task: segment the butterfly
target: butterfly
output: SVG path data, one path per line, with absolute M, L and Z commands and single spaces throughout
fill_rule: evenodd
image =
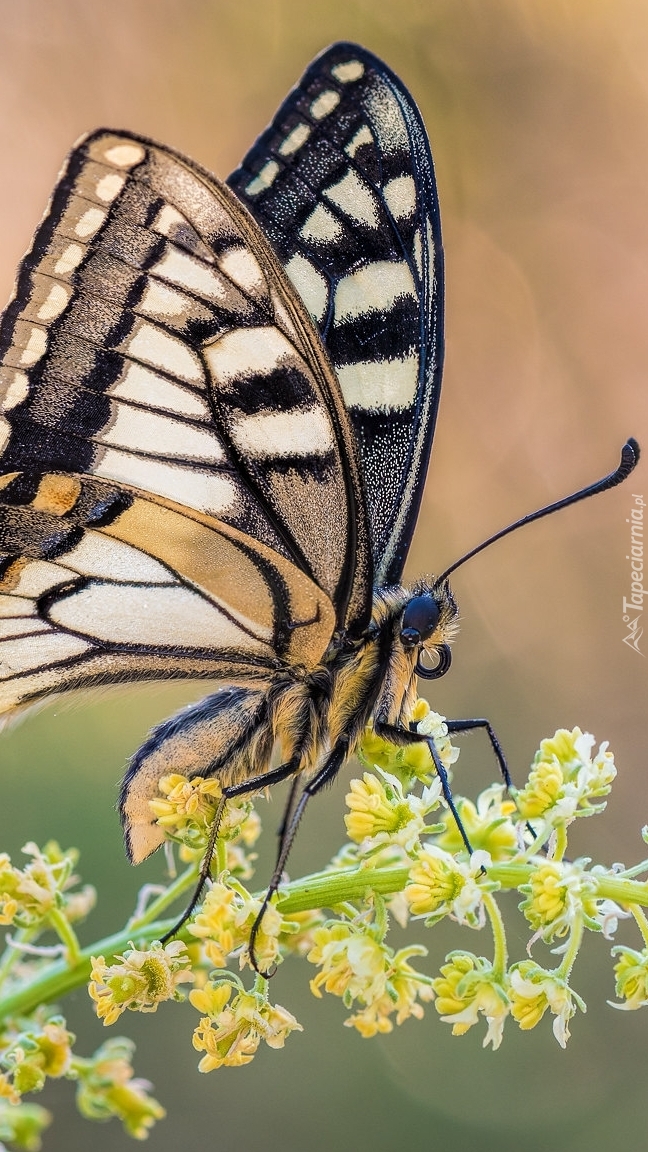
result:
M 166 773 L 219 777 L 226 796 L 248 794 L 287 777 L 293 781 L 273 885 L 277 886 L 303 807 L 351 756 L 367 724 L 398 745 L 422 738 L 409 726 L 419 676 L 434 678 L 447 672 L 458 610 L 446 576 L 404 588 L 400 583 L 422 493 L 438 407 L 443 353 L 443 255 L 433 163 L 422 118 L 404 85 L 379 59 L 356 45 L 339 43 L 317 57 L 226 185 L 172 150 L 129 132 L 95 131 L 79 143 L 68 158 L 0 326 L 0 715 L 7 717 L 53 693 L 135 681 L 189 678 L 217 681 L 217 690 L 158 726 L 131 759 L 119 802 L 128 856 L 139 863 L 163 841 L 148 804 Z M 632 469 L 638 449 L 632 440 L 620 468 L 595 489 L 617 483 Z M 502 752 L 486 720 L 453 721 L 450 730 L 486 726 L 506 776 Z

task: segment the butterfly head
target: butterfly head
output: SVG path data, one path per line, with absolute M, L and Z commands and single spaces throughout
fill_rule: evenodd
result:
M 451 650 L 448 642 L 456 630 L 457 606 L 447 581 L 439 585 L 418 584 L 404 607 L 400 624 L 400 641 L 407 652 L 417 650 L 416 673 L 427 680 L 438 678 L 449 670 L 451 663 Z M 431 664 L 423 663 L 424 654 L 431 660 Z

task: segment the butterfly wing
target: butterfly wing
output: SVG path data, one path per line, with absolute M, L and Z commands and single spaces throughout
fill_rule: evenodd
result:
M 312 668 L 325 649 L 335 626 L 335 613 L 329 599 L 310 578 L 276 552 L 221 521 L 116 484 L 68 474 L 31 472 L 8 474 L 0 478 L 0 551 L 3 557 L 0 584 L 0 715 L 51 693 L 110 682 L 168 678 L 207 678 L 266 687 L 278 670 L 289 664 Z
M 137 136 L 100 131 L 74 149 L 18 278 L 16 293 L 0 325 L 0 381 L 3 396 L 0 503 L 2 563 L 0 653 L 6 709 L 56 690 L 107 681 L 176 675 L 265 676 L 285 662 L 316 664 L 336 626 L 363 627 L 370 607 L 371 569 L 362 487 L 352 434 L 336 382 L 308 316 L 260 232 L 232 194 L 190 162 Z
M 443 257 L 434 170 L 424 125 L 414 102 L 402 83 L 381 61 L 357 45 L 340 43 L 323 52 L 311 65 L 228 183 L 263 228 L 317 325 L 338 378 L 357 441 L 365 479 L 375 578 L 378 585 L 399 582 L 416 519 L 426 473 L 440 393 L 443 331 Z

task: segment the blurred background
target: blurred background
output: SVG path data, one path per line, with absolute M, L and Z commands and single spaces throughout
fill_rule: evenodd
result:
M 629 433 L 648 446 L 648 211 L 648 9 L 642 0 L 330 0 L 323 6 L 296 0 L 111 0 L 0 0 L 0 302 L 10 297 L 16 265 L 29 243 L 66 152 L 81 133 L 100 125 L 133 129 L 173 146 L 225 178 L 315 54 L 335 39 L 355 39 L 385 59 L 409 87 L 427 123 L 437 170 L 447 263 L 447 344 L 444 394 L 426 493 L 409 565 L 410 576 L 440 569 L 499 526 L 612 470 Z M 273 997 L 293 1011 L 305 1028 L 281 1052 L 263 1051 L 249 1068 L 199 1075 L 190 1039 L 196 1013 L 187 1006 L 164 1005 L 156 1016 L 128 1016 L 118 1028 L 137 1039 L 136 1073 L 151 1079 L 169 1115 L 151 1134 L 150 1148 L 311 1149 L 425 1149 L 581 1152 L 644 1144 L 648 1014 L 615 1012 L 609 943 L 590 937 L 572 977 L 590 1012 L 574 1019 L 568 1051 L 558 1048 L 547 1020 L 530 1034 L 509 1023 L 501 1050 L 482 1052 L 480 1028 L 457 1040 L 432 1009 L 386 1037 L 366 1041 L 343 1027 L 340 1004 L 310 996 L 306 963 L 286 963 L 273 984 Z M 629 592 L 627 521 L 635 493 L 648 497 L 648 472 L 642 464 L 629 484 L 512 536 L 460 571 L 454 585 L 464 619 L 451 675 L 433 689 L 432 704 L 450 717 L 488 716 L 501 738 L 516 778 L 523 779 L 538 741 L 558 727 L 578 725 L 611 742 L 620 773 L 605 816 L 579 824 L 573 849 L 601 861 L 634 863 L 647 853 L 639 829 L 648 821 L 645 752 L 648 633 L 640 653 L 623 643 L 622 597 Z M 125 760 L 155 723 L 202 690 L 165 685 L 88 697 L 72 706 L 53 703 L 2 737 L 1 849 L 17 854 L 25 840 L 53 837 L 82 849 L 81 872 L 99 888 L 100 905 L 83 933 L 84 943 L 121 927 L 142 882 L 162 876 L 158 858 L 136 872 L 125 863 L 114 802 Z M 321 867 L 341 841 L 345 777 L 310 809 L 290 863 L 292 875 Z M 122 1149 L 130 1144 L 116 1122 L 91 1127 L 74 1113 L 72 1085 L 63 1082 L 39 1098 L 57 1112 L 45 1148 Z M 466 742 L 454 786 L 472 796 L 495 775 L 487 749 L 475 735 Z M 429 971 L 435 972 L 453 946 L 488 952 L 489 942 L 448 925 L 429 934 Z M 107 1038 L 82 993 L 64 1006 L 84 1054 Z M 259 884 L 267 874 L 281 797 L 265 816 L 268 841 L 260 860 Z M 511 901 L 511 945 L 522 959 L 528 934 Z M 620 938 L 640 947 L 636 934 L 624 924 Z

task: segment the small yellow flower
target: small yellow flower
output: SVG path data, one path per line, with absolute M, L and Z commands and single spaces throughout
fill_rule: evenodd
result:
M 425 789 L 422 797 L 404 794 L 401 783 L 397 778 L 381 772 L 381 779 L 373 773 L 365 772 L 362 780 L 351 780 L 350 791 L 345 798 L 350 813 L 344 818 L 350 840 L 362 845 L 365 852 L 389 844 L 396 844 L 410 853 L 418 843 L 419 837 L 426 830 L 425 817 L 440 804 L 441 788 L 438 780 L 430 787 Z
M 543 819 L 552 825 L 569 820 L 574 816 L 590 815 L 602 810 L 605 805 L 591 802 L 608 794 L 616 774 L 613 755 L 607 751 L 607 742 L 603 743 L 593 760 L 591 754 L 595 738 L 577 727 L 570 731 L 564 729 L 558 730 L 553 737 L 542 741 L 533 763 L 527 784 L 517 795 L 518 811 L 524 820 Z
M 134 1078 L 131 1060 L 134 1044 L 125 1038 L 115 1038 L 102 1045 L 91 1060 L 75 1059 L 75 1070 L 78 1076 L 77 1105 L 82 1115 L 89 1119 L 104 1121 L 115 1115 L 122 1121 L 125 1131 L 136 1139 L 145 1139 L 156 1120 L 164 1119 L 165 1109 L 147 1093 L 151 1086 L 146 1080 Z
M 516 803 L 506 793 L 505 786 L 495 783 L 478 796 L 476 804 L 463 797 L 455 796 L 455 803 L 466 834 L 474 852 L 481 851 L 488 853 L 492 861 L 499 861 L 511 858 L 518 850 L 517 834 L 515 825 L 518 815 Z M 465 852 L 465 847 L 455 819 L 449 811 L 443 817 L 444 831 L 435 838 L 435 843 L 454 855 Z
M 416 780 L 427 784 L 437 775 L 431 753 L 426 740 L 403 746 L 397 746 L 374 732 L 369 726 L 364 733 L 358 749 L 358 755 L 362 762 L 372 768 L 380 768 L 401 780 L 404 788 L 408 790 Z M 417 731 L 424 735 L 433 737 L 437 752 L 445 768 L 449 769 L 459 756 L 459 750 L 451 744 L 444 717 L 432 711 L 426 701 L 420 698 L 413 707 L 411 719 L 417 724 Z
M 525 787 L 516 795 L 518 812 L 523 820 L 536 820 L 543 816 L 551 809 L 555 807 L 561 797 L 564 784 L 563 773 L 558 760 L 551 761 L 541 760 L 535 763 L 531 770 Z
M 230 1003 L 232 984 L 208 985 L 204 989 L 190 993 L 191 1003 L 200 1011 L 207 1012 L 194 1032 L 193 1044 L 196 1049 L 205 1053 L 198 1066 L 200 1071 L 205 1073 L 223 1066 L 242 1066 L 252 1060 L 262 1040 L 274 1049 L 283 1047 L 287 1037 L 293 1030 L 303 1030 L 293 1015 L 279 1005 L 272 1005 L 261 995 L 241 990 Z
M 225 967 L 228 955 L 247 942 L 248 935 L 244 924 L 240 925 L 238 919 L 240 911 L 240 899 L 233 888 L 222 882 L 215 882 L 209 890 L 198 913 L 189 927 L 189 931 L 195 936 L 203 941 L 206 955 L 215 967 Z
M 181 857 L 185 860 L 204 850 L 208 842 L 222 795 L 222 788 L 217 778 L 205 778 L 198 776 L 190 778 L 174 772 L 162 778 L 158 786 L 162 796 L 149 801 L 149 806 L 158 823 L 168 837 L 181 845 Z M 228 841 L 241 840 L 247 849 L 254 843 L 260 832 L 260 822 L 249 799 L 228 800 L 221 812 L 218 831 L 219 839 Z M 237 869 L 247 870 L 248 864 L 238 859 L 232 861 Z
M 262 901 L 251 896 L 239 882 L 218 881 L 211 886 L 200 909 L 189 928 L 191 933 L 202 940 L 206 955 L 215 967 L 224 967 L 230 954 L 248 944 L 251 932 L 262 906 Z M 281 960 L 280 937 L 287 929 L 287 925 L 272 902 L 266 909 L 256 934 L 254 952 L 256 963 L 262 971 L 268 971 Z M 250 962 L 248 954 L 244 950 L 240 963 Z
M 3 1055 L 4 1066 L 11 1067 L 13 1088 L 20 1094 L 41 1090 L 47 1077 L 58 1078 L 65 1075 L 70 1069 L 72 1056 L 71 1046 L 76 1037 L 67 1030 L 62 1017 L 54 1017 L 41 1026 L 34 1025 L 15 1037 L 10 1047 L 6 1049 Z
M 385 991 L 391 953 L 364 928 L 340 920 L 315 929 L 313 933 L 313 946 L 307 957 L 308 961 L 320 967 L 321 971 L 310 983 L 312 993 L 320 998 L 322 986 L 329 993 L 342 997 L 347 1007 L 356 999 L 367 1005 L 381 997 Z
M 520 886 L 520 892 L 527 894 L 519 907 L 534 930 L 542 933 L 543 938 L 548 942 L 555 937 L 562 937 L 571 929 L 578 917 L 583 915 L 584 897 L 591 897 L 591 885 L 582 869 L 576 864 L 547 860 L 539 864 L 532 873 L 528 883 Z
M 52 1123 L 52 1115 L 47 1109 L 32 1103 L 22 1103 L 18 1100 L 13 1104 L 0 1101 L 0 1132 L 3 1141 L 7 1141 L 11 1146 L 26 1152 L 40 1152 L 42 1145 L 41 1137 L 44 1129 Z M 0 1146 L 4 1151 L 5 1146 L 3 1142 Z
M 160 1002 L 172 999 L 179 999 L 178 984 L 193 981 L 194 977 L 189 968 L 190 959 L 185 944 L 179 941 L 172 941 L 164 946 L 154 941 L 148 949 L 139 950 L 132 946 L 121 956 L 116 957 L 117 963 L 108 965 L 103 956 L 93 957 L 89 994 L 96 1004 L 97 1015 L 109 1026 L 127 1009 L 144 1012 L 155 1012 Z
M 34 928 L 47 920 L 51 913 L 64 914 L 68 920 L 78 919 L 89 911 L 93 904 L 95 896 L 94 890 L 89 886 L 77 892 L 68 892 L 78 882 L 73 872 L 79 855 L 74 848 L 64 852 L 55 841 L 49 841 L 42 850 L 33 842 L 26 843 L 22 851 L 32 858 L 23 870 L 14 868 L 6 854 L 0 855 L 0 924 L 12 923 L 22 928 Z
M 523 1030 L 532 1029 L 541 1019 L 548 1008 L 554 1016 L 553 1032 L 560 1045 L 564 1048 L 570 1036 L 569 1022 L 578 1008 L 585 1012 L 585 1005 L 581 998 L 569 987 L 566 981 L 554 972 L 546 971 L 531 961 L 525 961 L 513 966 L 509 974 L 509 996 L 511 1004 L 511 1014 Z
M 378 1034 L 384 1034 L 392 1031 L 394 1015 L 396 1024 L 400 1025 L 409 1018 L 423 1019 L 424 1011 L 421 1001 L 428 1001 L 434 999 L 434 992 L 431 986 L 431 981 L 413 968 L 409 962 L 412 955 L 426 955 L 426 950 L 417 946 L 401 949 L 393 958 L 387 970 L 387 980 L 385 993 L 351 1016 L 345 1022 L 345 1026 L 354 1027 L 366 1039 Z
M 431 924 L 447 915 L 461 923 L 480 928 L 484 922 L 483 893 L 491 887 L 483 876 L 482 869 L 489 861 L 486 853 L 475 853 L 468 864 L 458 861 L 448 852 L 434 844 L 427 844 L 420 852 L 409 873 L 409 882 L 404 891 L 404 897 L 413 916 L 425 915 Z
M 6 1073 L 0 1071 L 0 1101 L 6 1101 L 13 1106 L 20 1104 L 21 1096 L 9 1077 Z
M 0 894 L 0 925 L 4 926 L 11 925 L 13 922 L 19 907 L 18 902 L 12 897 L 7 894 Z
M 616 981 L 615 986 L 616 993 L 626 1002 L 620 1004 L 609 1002 L 614 1007 L 624 1010 L 635 1010 L 648 1005 L 648 948 L 639 952 L 624 946 L 617 946 L 611 952 L 619 957 L 614 967 Z
M 452 1024 L 453 1035 L 462 1035 L 478 1022 L 480 1014 L 488 1021 L 488 1030 L 482 1045 L 492 1044 L 494 1050 L 498 1048 L 501 1042 L 505 1019 L 509 1009 L 509 1003 L 504 983 L 498 979 L 488 961 L 468 953 L 454 952 L 447 957 L 448 963 L 441 968 L 441 975 L 431 982 L 436 996 L 435 1007 L 443 1021 Z

